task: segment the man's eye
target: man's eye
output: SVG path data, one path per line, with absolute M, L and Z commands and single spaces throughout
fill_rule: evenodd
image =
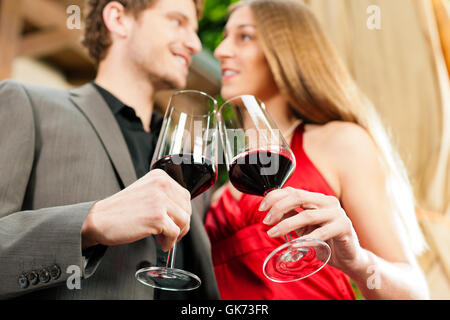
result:
M 171 19 L 171 20 L 173 24 L 173 25 L 178 27 L 182 25 L 182 21 L 181 20 L 177 18 L 175 18 Z

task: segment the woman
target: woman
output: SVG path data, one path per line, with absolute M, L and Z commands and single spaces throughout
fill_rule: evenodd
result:
M 356 86 L 309 9 L 299 1 L 279 0 L 245 0 L 231 7 L 231 14 L 225 29 L 224 40 L 214 53 L 222 65 L 222 96 L 227 99 L 244 94 L 251 94 L 262 100 L 283 134 L 289 142 L 297 160 L 297 168 L 283 189 L 270 192 L 265 198 L 241 194 L 229 184 L 221 189 L 207 216 L 205 225 L 211 240 L 217 281 L 223 299 L 355 299 L 349 279 L 352 279 L 366 299 L 428 299 L 427 284 L 415 258 L 426 246 L 415 216 L 413 196 L 404 168 L 398 156 L 394 151 L 373 107 Z M 282 236 L 295 230 L 299 236 L 327 241 L 333 251 L 329 264 L 316 274 L 300 281 L 282 284 L 272 282 L 263 276 L 262 267 L 265 257 L 283 242 Z M 273 248 L 245 248 L 248 235 L 272 240 Z M 303 212 L 291 213 L 301 207 Z

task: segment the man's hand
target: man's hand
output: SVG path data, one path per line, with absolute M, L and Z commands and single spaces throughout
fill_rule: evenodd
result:
M 83 249 L 99 244 L 110 246 L 132 243 L 152 235 L 157 235 L 163 251 L 168 251 L 176 242 L 186 235 L 190 227 L 190 218 L 192 211 L 190 200 L 190 193 L 169 176 L 163 170 L 153 170 L 146 175 L 122 191 L 104 200 L 97 202 L 91 209 L 82 227 L 82 243 Z

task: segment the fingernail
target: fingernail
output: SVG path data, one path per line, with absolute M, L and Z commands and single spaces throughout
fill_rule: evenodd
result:
M 266 233 L 270 236 L 269 237 L 275 238 L 273 237 L 278 237 L 279 232 L 278 227 L 275 226 L 275 227 L 271 229 Z
M 265 211 L 267 209 L 267 205 L 264 201 L 260 204 L 259 211 Z
M 269 224 L 272 217 L 272 215 L 270 212 L 265 218 L 263 221 L 264 224 Z

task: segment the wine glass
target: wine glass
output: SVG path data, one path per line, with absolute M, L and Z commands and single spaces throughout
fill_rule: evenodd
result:
M 182 90 L 174 93 L 171 98 L 164 118 L 160 135 L 156 147 L 150 169 L 162 169 L 178 183 L 189 191 L 193 199 L 214 185 L 217 179 L 216 140 L 217 133 L 215 116 L 217 107 L 217 101 L 203 92 L 192 90 Z M 146 285 L 163 290 L 174 291 L 185 291 L 197 289 L 201 284 L 200 278 L 196 275 L 187 271 L 174 268 L 176 248 L 176 243 L 168 254 L 166 267 L 150 267 L 141 269 L 136 272 L 136 279 Z
M 276 125 L 265 109 L 265 105 L 252 95 L 244 95 L 232 99 L 224 103 L 220 108 L 218 114 L 218 121 L 220 134 L 222 141 L 227 169 L 230 181 L 235 188 L 243 193 L 265 197 L 271 191 L 282 188 L 295 169 L 296 163 L 295 157 Z M 327 243 L 312 239 L 293 239 L 289 233 L 285 238 L 286 243 L 274 250 L 266 259 L 263 266 L 263 271 L 266 277 L 273 281 L 281 283 L 296 281 L 307 277 L 317 272 L 327 264 L 332 252 Z

